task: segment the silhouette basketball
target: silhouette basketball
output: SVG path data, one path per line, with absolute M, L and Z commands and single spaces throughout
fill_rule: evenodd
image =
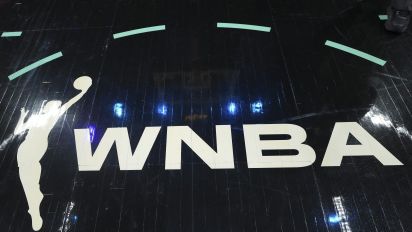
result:
M 92 79 L 90 77 L 86 76 L 83 76 L 76 79 L 73 84 L 74 88 L 78 89 L 79 90 L 85 90 L 89 88 L 92 84 Z

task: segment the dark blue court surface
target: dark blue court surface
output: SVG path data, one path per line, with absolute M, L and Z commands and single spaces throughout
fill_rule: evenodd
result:
M 387 1 L 331 0 L 221 0 L 140 1 L 126 0 L 0 0 L 0 33 L 9 32 L 11 36 L 0 37 L 0 232 L 32 232 L 32 223 L 24 190 L 20 180 L 17 160 L 18 148 L 25 139 L 25 133 L 14 134 L 22 106 L 30 111 L 28 116 L 38 114 L 48 100 L 59 100 L 65 103 L 80 92 L 73 87 L 74 80 L 81 76 L 91 76 L 93 84 L 84 96 L 61 116 L 48 137 L 48 149 L 41 161 L 40 188 L 44 195 L 40 208 L 43 224 L 41 231 L 115 232 L 132 231 L 185 231 L 236 232 L 267 231 L 348 232 L 352 231 L 375 232 L 412 232 L 412 30 L 400 35 L 386 32 L 378 16 L 386 13 Z M 248 168 L 243 124 L 295 124 L 305 129 L 307 136 L 306 143 L 316 151 L 316 160 L 312 165 L 300 168 L 274 168 L 254 169 Z M 74 129 L 89 129 L 91 146 L 94 152 L 107 128 L 127 127 L 133 152 L 145 128 L 151 126 L 162 126 L 142 170 L 120 171 L 115 145 L 110 151 L 100 171 L 79 171 Z M 186 145 L 182 146 L 181 170 L 165 170 L 167 126 L 188 126 L 216 151 L 216 125 L 231 125 L 235 169 L 212 169 Z M 335 122 L 356 122 L 405 165 L 401 166 L 385 166 L 371 154 L 363 157 L 344 157 L 340 167 L 321 167 Z M 358 50 L 353 54 L 325 45 L 327 40 Z M 296 155 L 296 150 L 279 151 L 264 150 L 263 156 Z M 347 141 L 348 145 L 360 145 L 359 141 L 352 134 Z M 289 139 L 283 135 L 261 139 Z M 63 55 L 54 59 L 45 59 L 59 52 Z M 369 60 L 357 55 L 371 55 Z

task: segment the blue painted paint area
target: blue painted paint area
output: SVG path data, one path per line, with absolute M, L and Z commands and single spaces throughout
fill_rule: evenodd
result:
M 3 32 L 1 35 L 1 37 L 17 37 L 21 36 L 22 32 L 20 31 L 17 31 L 13 32 Z
M 217 24 L 217 28 L 222 28 L 235 29 L 250 30 L 264 32 L 269 32 L 271 31 L 271 27 L 255 25 L 246 24 L 230 23 L 226 23 L 218 22 Z
M 341 44 L 331 41 L 327 40 L 325 43 L 325 45 L 339 50 L 343 51 L 362 58 L 377 64 L 381 66 L 384 66 L 386 63 L 386 61 L 371 55 L 353 48 L 349 47 L 345 45 Z
M 116 39 L 117 39 L 129 36 L 146 33 L 151 32 L 166 30 L 166 26 L 164 25 L 157 25 L 159 26 L 155 26 L 142 28 L 132 30 L 118 33 L 114 34 L 113 33 L 113 38 Z
M 25 67 L 10 75 L 8 76 L 9 80 L 13 80 L 18 77 L 36 68 L 54 60 L 59 58 L 63 56 L 62 52 L 57 52 L 52 55 L 48 56 L 33 63 Z
M 388 15 L 380 15 L 378 16 L 381 21 L 389 20 L 388 19 Z

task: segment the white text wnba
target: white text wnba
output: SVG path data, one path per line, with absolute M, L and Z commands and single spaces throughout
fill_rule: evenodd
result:
M 291 124 L 257 124 L 255 125 L 243 125 L 244 138 L 248 168 L 296 168 L 309 166 L 315 162 L 316 154 L 312 147 L 304 143 L 307 136 L 305 131 L 302 127 Z M 134 152 L 132 152 L 127 128 L 108 128 L 104 134 L 94 153 L 92 152 L 89 129 L 74 129 L 79 169 L 81 171 L 99 171 L 114 143 L 116 147 L 120 170 L 142 170 L 150 152 L 162 127 L 146 127 Z M 188 126 L 167 126 L 167 133 L 165 163 L 165 170 L 181 170 L 181 151 L 182 143 L 186 143 L 191 150 L 212 169 L 234 169 L 234 159 L 231 129 L 230 125 L 216 125 L 216 151 L 212 148 Z M 403 164 L 356 122 L 337 122 L 334 128 L 322 162 L 321 166 L 340 166 L 344 156 L 373 156 L 385 166 Z M 271 156 L 263 155 L 263 150 L 293 150 L 297 151 L 297 155 L 279 155 Z M 282 140 L 262 140 L 260 135 L 289 135 L 290 139 Z M 350 133 L 360 142 L 356 145 L 347 145 Z

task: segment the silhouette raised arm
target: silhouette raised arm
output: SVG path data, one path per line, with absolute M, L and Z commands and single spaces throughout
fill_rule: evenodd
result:
M 61 106 L 60 111 L 60 115 L 64 114 L 71 106 L 81 99 L 86 92 L 87 91 L 83 91 L 77 95 L 68 101 L 68 102 Z
M 86 76 L 82 76 L 82 77 L 77 78 L 73 84 L 74 88 L 75 88 L 82 91 L 81 92 L 71 99 L 60 108 L 60 115 L 64 114 L 71 106 L 81 99 L 88 90 L 92 84 L 92 80 L 90 77 Z

